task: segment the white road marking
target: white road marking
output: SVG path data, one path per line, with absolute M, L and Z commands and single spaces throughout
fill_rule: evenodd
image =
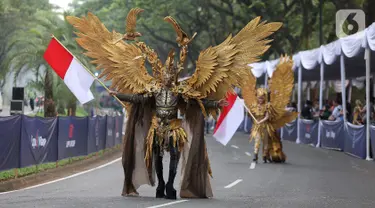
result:
M 239 149 L 239 147 L 235 145 L 232 145 L 230 146 L 236 149 Z
M 159 205 L 148 207 L 146 208 L 156 208 L 163 207 L 171 205 L 180 203 L 189 201 L 187 200 L 181 200 L 173 202 L 172 202 Z
M 244 153 L 248 156 L 251 156 L 251 153 L 247 152 Z
M 254 162 L 252 162 L 249 169 L 254 169 L 256 165 L 256 163 Z
M 241 182 L 242 182 L 242 179 L 237 179 L 237 180 L 230 184 L 224 187 L 225 188 L 230 188 L 236 185 Z
M 55 180 L 40 184 L 28 187 L 21 189 L 5 192 L 0 192 L 0 196 L 1 195 L 9 193 L 13 193 L 14 192 L 26 190 L 39 187 L 50 184 L 64 180 L 71 178 L 87 173 L 92 172 L 92 171 L 100 169 L 110 165 L 121 160 L 123 158 L 118 158 L 112 161 L 97 167 L 93 168 L 92 169 L 81 172 L 65 177 Z

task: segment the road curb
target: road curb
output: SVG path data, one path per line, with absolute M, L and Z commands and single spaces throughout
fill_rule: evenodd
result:
M 116 149 L 107 150 L 100 156 L 94 156 L 90 158 L 79 161 L 74 162 L 70 164 L 60 167 L 43 171 L 38 173 L 23 177 L 6 181 L 0 182 L 0 192 L 6 192 L 20 189 L 28 187 L 55 180 L 64 177 L 87 170 L 88 170 L 101 165 L 109 162 L 120 157 L 122 152 L 122 148 L 114 148 Z

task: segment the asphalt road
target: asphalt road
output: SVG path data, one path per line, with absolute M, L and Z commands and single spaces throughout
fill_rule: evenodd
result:
M 149 187 L 143 187 L 139 190 L 141 197 L 131 198 L 121 197 L 123 175 L 120 161 L 99 169 L 73 178 L 31 189 L 0 195 L 0 208 L 21 207 L 29 207 L 48 208 L 52 207 L 65 208 L 69 207 L 88 208 L 100 207 L 107 208 L 133 207 L 138 208 L 155 207 L 166 207 L 187 208 L 192 207 L 231 208 L 257 208 L 261 207 L 270 208 L 278 207 L 293 208 L 323 208 L 327 207 L 354 208 L 375 207 L 375 163 L 354 158 L 341 152 L 326 150 L 304 145 L 299 145 L 284 141 L 284 149 L 288 157 L 286 164 L 257 164 L 255 169 L 249 169 L 251 160 L 247 153 L 252 153 L 252 147 L 248 143 L 248 136 L 239 132 L 225 148 L 210 137 L 207 137 L 209 153 L 213 171 L 213 177 L 212 182 L 214 194 L 214 199 L 190 199 L 186 201 L 179 199 L 175 201 L 154 198 L 155 188 Z M 168 158 L 165 158 L 165 163 L 168 163 Z M 168 206 L 168 203 L 177 203 Z M 233 181 L 238 183 L 233 185 Z M 231 184 L 230 188 L 226 187 Z

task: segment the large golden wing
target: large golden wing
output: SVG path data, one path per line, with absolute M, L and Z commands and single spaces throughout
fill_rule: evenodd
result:
M 234 87 L 239 87 L 241 88 L 250 82 L 252 86 L 255 82 L 248 65 L 254 62 L 259 61 L 259 57 L 270 47 L 268 44 L 271 40 L 265 39 L 268 37 L 280 28 L 283 23 L 272 23 L 260 22 L 260 17 L 257 17 L 248 23 L 237 35 L 233 37 L 230 35 L 224 42 L 217 46 L 208 48 L 200 53 L 199 57 L 196 64 L 196 70 L 192 77 L 188 81 L 188 85 L 196 91 L 199 91 L 203 97 L 210 99 L 216 100 L 224 98 L 227 94 L 228 91 L 233 91 Z
M 98 70 L 104 69 L 98 78 L 106 76 L 105 80 L 112 80 L 112 88 L 121 93 L 125 93 L 138 94 L 147 92 L 147 84 L 153 81 L 153 77 L 149 75 L 145 67 L 145 60 L 140 49 L 133 44 L 129 44 L 123 41 L 115 42 L 121 34 L 114 31 L 111 34 L 108 30 L 95 15 L 89 12 L 87 17 L 79 18 L 71 16 L 67 16 L 67 21 L 75 27 L 80 32 L 77 32 L 78 37 L 76 40 L 79 45 L 88 52 L 84 54 L 93 59 L 92 63 L 96 64 Z
M 285 56 L 281 56 L 279 63 L 276 68 L 276 69 L 273 73 L 272 77 L 269 81 L 270 97 L 270 102 L 272 107 L 276 113 L 276 115 L 272 122 L 275 128 L 279 128 L 288 123 L 294 120 L 298 115 L 298 113 L 290 113 L 285 110 L 288 103 L 289 103 L 294 84 L 294 74 L 292 69 L 293 63 L 291 57 Z
M 132 33 L 136 32 L 136 25 L 137 15 L 145 10 L 138 8 L 133 8 L 135 9 L 131 9 L 127 16 L 126 23 L 126 32 L 128 33 Z
M 250 71 L 250 76 L 247 78 L 245 78 L 244 77 L 245 81 L 242 87 L 241 93 L 244 100 L 245 104 L 249 109 L 257 102 L 256 93 L 256 78 Z

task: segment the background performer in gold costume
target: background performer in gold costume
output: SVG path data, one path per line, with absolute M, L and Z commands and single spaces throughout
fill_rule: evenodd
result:
M 272 77 L 269 81 L 270 95 L 270 103 L 268 100 L 268 91 L 264 88 L 260 88 L 256 89 L 256 79 L 252 74 L 247 85 L 243 87 L 242 92 L 246 105 L 255 119 L 253 119 L 253 126 L 251 131 L 250 140 L 255 140 L 254 151 L 254 162 L 258 162 L 258 155 L 261 141 L 263 144 L 263 160 L 266 164 L 267 161 L 274 162 L 285 162 L 286 157 L 282 150 L 282 145 L 280 137 L 276 130 L 288 123 L 294 120 L 298 116 L 298 112 L 290 112 L 286 111 L 286 107 L 290 99 L 294 83 L 294 74 L 292 69 L 293 61 L 288 57 L 281 57 L 278 65 L 273 73 Z
M 211 173 L 204 137 L 204 116 L 211 115 L 215 117 L 218 113 L 219 107 L 225 105 L 224 99 L 228 92 L 234 92 L 234 87 L 243 88 L 251 78 L 251 74 L 248 64 L 258 61 L 258 57 L 264 53 L 269 47 L 267 38 L 281 27 L 281 23 L 269 23 L 261 22 L 259 17 L 251 21 L 235 36 L 229 35 L 227 39 L 220 45 L 203 50 L 198 57 L 194 74 L 189 78 L 182 81 L 178 80 L 179 73 L 183 70 L 188 50 L 188 44 L 193 40 L 181 28 L 173 18 L 169 16 L 163 19 L 172 25 L 177 34 L 177 42 L 180 48 L 179 62 L 175 63 L 175 54 L 172 48 L 167 59 L 163 65 L 156 52 L 144 43 L 136 40 L 143 35 L 135 30 L 136 22 L 136 16 L 144 10 L 137 8 L 130 11 L 127 17 L 125 35 L 115 32 L 109 32 L 96 16 L 90 13 L 85 18 L 67 17 L 68 21 L 79 31 L 77 41 L 87 52 L 86 55 L 93 58 L 98 70 L 104 69 L 100 76 L 112 81 L 112 88 L 117 92 L 111 92 L 127 105 L 128 119 L 124 141 L 122 161 L 125 177 L 122 196 L 138 195 L 137 190 L 143 184 L 155 185 L 154 173 L 156 172 L 159 182 L 155 197 L 164 197 L 166 190 L 166 198 L 176 199 L 176 191 L 173 186 L 174 179 L 177 171 L 177 165 L 181 156 L 182 179 L 180 196 L 186 198 L 200 198 L 213 197 L 209 177 Z M 171 158 L 168 183 L 164 185 L 162 161 L 161 161 L 164 150 L 171 152 Z M 152 75 L 146 71 L 146 59 L 152 68 Z M 185 115 L 184 120 L 177 117 L 178 111 Z

